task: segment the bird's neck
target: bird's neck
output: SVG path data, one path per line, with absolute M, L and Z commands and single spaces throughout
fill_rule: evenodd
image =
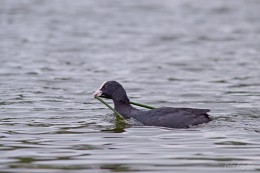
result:
M 129 101 L 128 102 L 116 101 L 115 99 L 114 104 L 115 110 L 121 114 L 124 118 L 130 118 L 131 116 L 131 112 L 132 114 L 133 110 L 135 110 L 137 109 L 132 106 L 131 105 Z
M 118 109 L 122 107 L 127 108 L 133 107 L 130 105 L 130 101 L 126 94 L 120 94 L 116 93 L 116 94 L 112 96 L 112 99 L 114 103 L 115 109 Z
M 124 102 L 115 100 L 114 102 L 114 106 L 116 110 L 125 109 L 129 109 L 133 108 L 130 104 L 130 102 Z

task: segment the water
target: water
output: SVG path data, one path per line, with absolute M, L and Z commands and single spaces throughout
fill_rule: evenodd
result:
M 256 0 L 221 0 L 217 1 L 201 0 L 195 1 L 189 0 L 173 1 L 167 0 L 97 1 L 79 0 L 75 1 L 65 0 L 1 0 L 0 11 L 0 137 L 0 172 L 39 173 L 89 172 L 94 173 L 123 172 L 225 172 L 259 172 L 260 168 L 260 89 L 260 19 L 260 2 Z M 142 126 L 131 120 L 125 128 L 116 123 L 110 110 L 93 98 L 92 94 L 105 80 L 116 80 L 123 84 L 132 100 L 156 106 L 211 108 L 211 115 L 216 119 L 212 122 L 188 129 L 172 129 Z

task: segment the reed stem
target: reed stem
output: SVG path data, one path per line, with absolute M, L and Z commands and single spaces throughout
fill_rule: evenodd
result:
M 155 109 L 155 107 L 147 105 L 134 102 L 129 101 L 131 102 L 129 103 L 137 106 L 142 107 L 149 109 Z
M 124 121 L 124 117 L 122 115 L 109 105 L 101 98 L 97 96 L 94 97 L 97 99 L 105 105 L 115 113 L 116 117 L 116 119 L 120 121 Z
M 141 104 L 142 103 L 132 102 L 132 101 L 130 101 L 130 104 L 135 105 L 135 106 L 143 107 L 143 108 L 147 108 L 147 109 L 155 109 L 156 107 L 150 106 L 151 105 Z M 96 97 L 97 97 L 100 99 L 102 98 L 97 96 Z M 115 110 L 112 108 L 112 109 L 110 108 L 113 111 Z M 106 98 L 107 100 L 108 98 Z M 103 100 L 101 102 L 103 101 L 104 102 Z M 104 97 L 105 98 L 105 97 Z M 105 104 L 105 103 L 104 104 Z M 112 109 L 113 109 L 113 110 Z

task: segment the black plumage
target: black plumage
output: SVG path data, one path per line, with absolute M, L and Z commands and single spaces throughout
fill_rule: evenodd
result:
M 94 95 L 106 98 L 112 99 L 114 103 L 115 110 L 121 114 L 125 118 L 133 118 L 145 125 L 152 126 L 160 126 L 174 128 L 187 128 L 191 126 L 209 122 L 211 119 L 207 113 L 211 110 L 207 109 L 185 108 L 177 108 L 167 107 L 157 108 L 150 110 L 140 110 L 135 108 L 131 105 L 128 97 L 125 90 L 122 85 L 115 81 L 106 81 L 100 88 L 100 89 L 95 92 Z

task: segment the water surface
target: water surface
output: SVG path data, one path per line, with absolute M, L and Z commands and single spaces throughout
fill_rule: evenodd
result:
M 105 173 L 112 172 L 200 172 L 259 172 L 260 168 L 260 86 L 260 12 L 260 3 L 256 0 L 221 0 L 217 1 L 201 0 L 196 1 L 188 0 L 174 1 L 166 0 L 98 1 L 82 0 L 72 1 L 44 0 L 2 0 L 0 7 L 0 151 L 0 172 L 38 173 L 91 172 Z M 156 127 L 145 127 L 132 120 L 124 127 L 116 123 L 110 110 L 93 98 L 92 94 L 105 80 L 116 80 L 123 84 L 131 100 L 156 106 L 190 107 L 209 108 L 215 121 L 188 129 L 171 129 Z

